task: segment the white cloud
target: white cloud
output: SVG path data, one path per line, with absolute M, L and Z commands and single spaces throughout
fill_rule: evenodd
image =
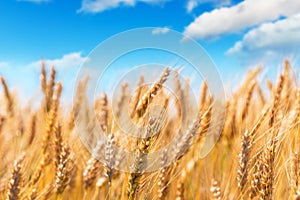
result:
M 92 13 L 96 13 L 101 12 L 105 10 L 112 9 L 123 5 L 126 6 L 131 6 L 131 7 L 135 6 L 135 4 L 139 2 L 143 2 L 149 4 L 156 4 L 163 3 L 168 1 L 170 0 L 83 0 L 81 8 L 77 11 L 79 12 Z
M 234 46 L 227 51 L 227 54 L 233 54 L 247 52 L 247 53 L 262 50 L 269 53 L 276 52 L 286 52 L 297 50 L 299 50 L 300 38 L 300 13 L 291 17 L 273 22 L 265 23 L 253 29 L 246 33 L 241 41 L 236 42 Z
M 189 11 L 189 13 L 193 11 L 193 9 L 197 7 L 199 3 L 199 0 L 189 0 L 186 7 L 187 11 L 188 13 Z
M 217 9 L 215 9 L 210 12 L 206 12 L 198 17 L 190 24 L 186 27 L 184 33 L 189 36 L 196 38 L 203 38 L 214 37 L 218 36 L 222 34 L 230 33 L 234 33 L 259 24 L 265 22 L 276 20 L 283 16 L 287 17 L 295 14 L 299 12 L 300 8 L 300 1 L 298 0 L 255 0 L 246 0 L 238 4 L 230 7 L 224 7 Z
M 26 2 L 39 3 L 49 2 L 52 0 L 18 0 L 16 1 L 22 2 Z
M 232 0 L 188 0 L 186 7 L 188 13 L 191 13 L 195 8 L 204 3 L 212 3 L 217 7 L 228 5 L 230 5 L 231 1 Z
M 0 60 L 0 69 L 8 67 L 10 65 L 6 62 L 1 62 Z
M 48 59 L 44 60 L 47 66 L 54 66 L 57 68 L 68 68 L 77 67 L 79 66 L 89 58 L 87 58 L 82 56 L 81 52 L 76 52 L 74 53 L 70 53 L 65 55 L 61 58 L 55 59 Z M 36 61 L 31 63 L 26 67 L 40 67 L 41 63 L 41 61 Z
M 152 34 L 156 35 L 159 34 L 165 34 L 169 32 L 171 30 L 167 27 L 162 27 L 158 28 L 155 28 L 152 30 Z

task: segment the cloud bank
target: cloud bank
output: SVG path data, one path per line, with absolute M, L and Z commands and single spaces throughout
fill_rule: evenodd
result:
M 159 28 L 154 28 L 152 32 L 153 35 L 164 34 L 168 33 L 170 30 L 168 27 L 163 27 Z
M 62 58 L 52 59 L 47 59 L 43 61 L 48 65 L 46 66 L 54 66 L 58 68 L 59 69 L 64 68 L 62 69 L 70 68 L 74 68 L 78 67 L 89 58 L 85 57 L 83 57 L 81 52 L 74 52 L 72 53 L 66 54 L 61 57 Z M 36 61 L 27 65 L 27 67 L 34 67 L 32 68 L 40 67 L 41 63 L 41 61 Z
M 230 7 L 224 7 L 217 9 L 215 9 L 210 12 L 206 12 L 199 16 L 191 23 L 186 27 L 185 26 L 184 34 L 196 38 L 205 39 L 203 38 L 215 37 L 219 36 L 223 34 L 235 33 L 246 29 L 262 23 L 280 19 L 282 17 L 288 17 L 293 15 L 299 12 L 300 8 L 300 0 L 263 0 L 265 1 L 257 0 L 246 0 L 238 4 Z
M 81 7 L 78 11 L 78 12 L 91 13 L 96 13 L 103 12 L 103 11 L 119 7 L 120 6 L 128 6 L 132 7 L 136 5 L 137 3 L 141 2 L 149 4 L 158 4 L 163 3 L 168 1 L 170 0 L 83 0 L 82 3 Z
M 299 51 L 300 37 L 300 14 L 298 14 L 285 19 L 276 21 L 276 22 L 263 23 L 263 24 L 251 30 L 243 36 L 242 40 L 236 42 L 233 47 L 228 50 L 226 54 L 246 53 L 250 53 L 256 51 L 262 51 L 260 50 L 271 52 L 280 52 L 293 49 L 293 47 L 295 51 L 297 47 Z

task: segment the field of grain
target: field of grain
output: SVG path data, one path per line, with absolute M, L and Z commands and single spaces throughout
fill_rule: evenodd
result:
M 116 116 L 112 116 L 109 95 L 103 94 L 91 106 L 85 95 L 85 89 L 89 79 L 82 80 L 77 87 L 76 96 L 72 109 L 60 102 L 63 84 L 57 80 L 55 69 L 41 67 L 41 89 L 43 97 L 41 102 L 33 102 L 26 104 L 11 90 L 4 77 L 1 77 L 2 89 L 0 109 L 0 199 L 14 200 L 19 199 L 89 199 L 159 199 L 185 200 L 194 199 L 300 199 L 300 151 L 299 140 L 300 92 L 299 83 L 289 62 L 285 60 L 278 74 L 278 79 L 274 82 L 258 79 L 261 67 L 247 73 L 244 79 L 240 80 L 240 86 L 233 93 L 227 95 L 225 116 L 221 134 L 212 151 L 203 159 L 195 158 L 211 125 L 212 107 L 216 99 L 210 95 L 208 86 L 204 82 L 199 93 L 198 116 L 191 122 L 181 122 L 181 116 L 189 115 L 183 107 L 189 106 L 189 88 L 187 84 L 178 80 L 178 74 L 174 76 L 170 74 L 170 69 L 166 68 L 164 72 L 154 85 L 149 87 L 138 87 L 144 83 L 142 75 L 133 94 L 128 93 L 128 85 L 124 84 L 117 100 Z M 150 172 L 143 172 L 143 166 L 148 154 L 164 147 L 177 133 L 181 123 L 189 124 L 190 128 L 181 135 L 177 148 L 170 152 L 166 152 L 166 156 L 172 155 L 174 158 L 170 165 L 163 165 L 157 170 Z M 139 138 L 124 136 L 121 129 L 114 123 L 114 117 L 122 118 L 124 112 L 128 112 L 132 120 L 139 124 L 145 124 L 147 131 L 157 133 L 147 138 Z M 181 104 L 175 103 L 176 115 L 160 115 L 156 118 L 149 117 L 149 106 L 158 101 L 166 111 L 170 111 L 170 99 L 162 86 L 167 79 L 175 82 L 177 95 L 181 100 Z M 112 148 L 113 144 L 136 154 L 137 159 L 131 172 L 115 170 L 122 164 L 122 157 Z M 100 129 L 108 137 L 105 144 L 97 142 L 97 137 L 90 119 L 91 112 L 95 112 Z M 105 162 L 99 162 L 98 153 L 105 154 Z M 89 146 L 84 145 L 79 134 L 85 134 L 85 139 Z M 166 124 L 163 128 L 158 128 L 163 122 Z M 81 129 L 77 126 L 89 127 L 89 129 Z M 160 162 L 166 162 L 163 155 Z

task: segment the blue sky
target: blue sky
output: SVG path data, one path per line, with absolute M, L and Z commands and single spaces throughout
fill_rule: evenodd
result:
M 226 81 L 244 72 L 247 68 L 264 64 L 268 70 L 275 70 L 285 58 L 291 59 L 296 68 L 299 62 L 300 38 L 300 0 L 246 0 L 242 1 L 228 0 L 71 0 L 0 0 L 0 75 L 4 75 L 10 84 L 21 85 L 23 93 L 34 93 L 35 89 L 34 85 L 38 85 L 39 61 L 43 58 L 48 65 L 55 65 L 60 72 L 59 77 L 66 82 L 71 82 L 79 67 L 91 50 L 104 40 L 116 34 L 133 28 L 148 27 L 160 27 L 164 30 L 173 29 L 194 38 L 199 44 L 203 46 L 214 61 L 221 74 L 222 78 Z

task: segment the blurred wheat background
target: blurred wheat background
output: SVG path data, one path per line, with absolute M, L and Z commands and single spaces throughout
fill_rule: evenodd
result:
M 184 108 L 190 105 L 190 98 L 189 82 L 181 82 L 178 78 L 178 73 L 172 73 L 168 67 L 154 85 L 142 87 L 144 80 L 142 75 L 133 94 L 127 90 L 128 84 L 123 84 L 117 102 L 117 117 L 122 118 L 123 113 L 128 111 L 132 120 L 139 124 L 145 124 L 147 133 L 156 133 L 146 138 L 125 137 L 120 128 L 115 124 L 107 94 L 103 94 L 91 106 L 85 95 L 88 79 L 83 80 L 78 84 L 73 108 L 64 106 L 60 101 L 63 84 L 56 79 L 56 72 L 54 68 L 49 71 L 42 65 L 40 78 L 43 97 L 37 109 L 33 109 L 30 105 L 25 107 L 21 97 L 17 97 L 6 83 L 5 77 L 1 77 L 2 90 L 0 109 L 0 199 L 14 200 L 19 199 L 140 199 L 174 199 L 178 200 L 197 199 L 300 199 L 300 166 L 299 139 L 300 93 L 299 83 L 294 74 L 289 62 L 285 61 L 276 82 L 261 82 L 256 79 L 262 68 L 249 71 L 245 79 L 241 79 L 239 88 L 226 98 L 226 112 L 221 135 L 212 151 L 203 159 L 198 160 L 195 155 L 199 152 L 211 124 L 212 106 L 216 100 L 209 92 L 207 84 L 203 82 L 199 96 L 198 116 L 191 122 L 185 122 L 190 128 L 180 136 L 177 148 L 161 157 L 162 164 L 171 153 L 175 161 L 153 172 L 139 173 L 146 159 L 147 153 L 154 152 L 168 144 L 177 134 L 182 116 L 189 115 Z M 74 119 L 80 119 L 80 123 L 93 129 L 94 125 L 90 123 L 90 112 L 95 112 L 101 131 L 107 135 L 107 143 L 97 142 L 97 134 L 92 131 L 85 133 L 90 150 L 83 144 Z M 136 154 L 138 158 L 134 165 L 134 171 L 129 173 L 116 170 L 117 166 L 122 164 L 122 158 L 112 149 L 113 144 Z M 171 101 L 163 86 L 166 80 L 172 80 L 176 86 L 176 93 L 181 103 Z M 157 101 L 168 111 L 155 118 L 149 116 L 149 107 Z M 105 154 L 105 162 L 99 162 L 98 152 Z M 167 113 L 175 109 L 175 117 Z

